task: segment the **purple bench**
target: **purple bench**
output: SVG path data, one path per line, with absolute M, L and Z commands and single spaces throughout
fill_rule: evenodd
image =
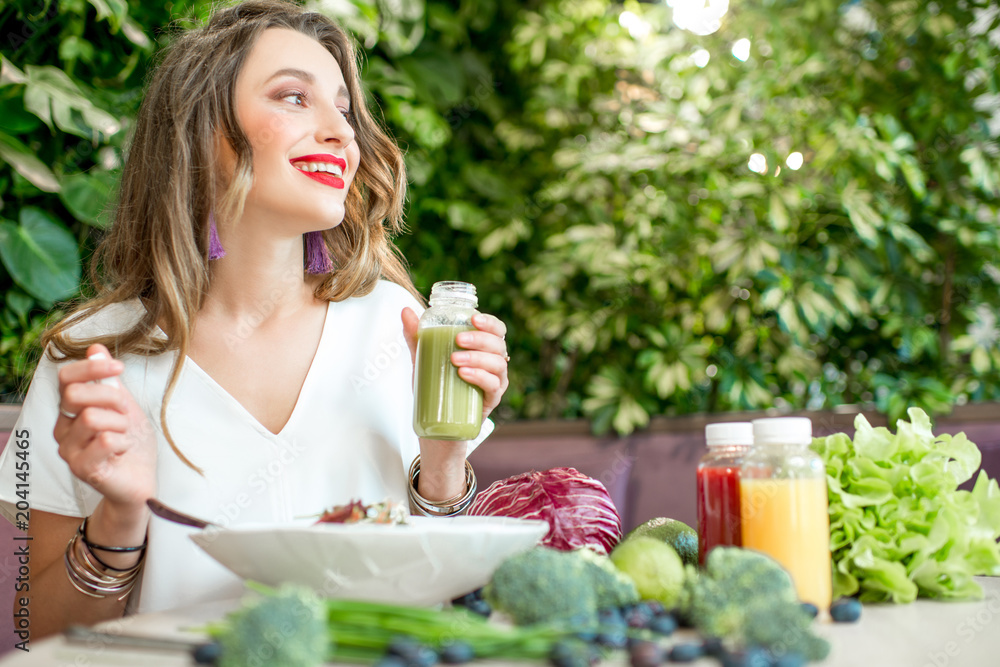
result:
M 627 530 L 654 517 L 664 516 L 677 519 L 692 526 L 696 525 L 695 472 L 698 461 L 705 452 L 704 426 L 715 421 L 748 421 L 765 415 L 758 413 L 729 413 L 722 415 L 655 418 L 647 429 L 624 438 L 598 437 L 592 435 L 588 423 L 581 421 L 553 422 L 515 422 L 498 426 L 495 432 L 469 459 L 475 467 L 481 490 L 496 480 L 533 469 L 542 470 L 554 467 L 574 467 L 606 484 Z M 1000 404 L 958 406 L 949 417 L 934 420 L 934 433 L 957 433 L 963 431 L 983 452 L 982 467 L 992 477 L 1000 479 Z M 839 432 L 853 433 L 855 413 L 846 411 L 797 413 L 812 418 L 816 436 Z M 885 426 L 885 419 L 879 415 L 865 414 L 874 426 Z

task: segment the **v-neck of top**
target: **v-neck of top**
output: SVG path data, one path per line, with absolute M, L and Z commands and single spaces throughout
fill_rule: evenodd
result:
M 185 356 L 184 365 L 191 368 L 193 372 L 197 375 L 224 400 L 240 413 L 259 431 L 271 439 L 283 437 L 292 425 L 301 411 L 300 407 L 303 403 L 303 398 L 313 383 L 314 370 L 326 345 L 326 339 L 331 333 L 329 324 L 333 307 L 333 302 L 328 302 L 320 338 L 317 347 L 299 391 L 296 401 L 288 418 L 280 430 L 276 433 L 266 427 L 239 401 L 207 372 L 203 369 L 189 356 Z

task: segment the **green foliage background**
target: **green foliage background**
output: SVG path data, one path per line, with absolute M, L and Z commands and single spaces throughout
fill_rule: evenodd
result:
M 959 403 L 1000 399 L 1000 183 L 998 41 L 1000 18 L 987 2 L 733 0 L 719 32 L 701 37 L 673 26 L 667 4 L 581 0 L 476 1 L 468 0 L 316 0 L 307 3 L 339 19 L 366 49 L 365 81 L 389 128 L 408 153 L 410 233 L 398 239 L 422 291 L 439 279 L 466 279 L 479 285 L 482 308 L 509 322 L 514 371 L 502 418 L 589 417 L 598 431 L 642 428 L 652 415 L 773 407 L 820 408 L 847 403 L 872 404 L 895 419 L 911 404 L 939 414 Z M 0 394 L 14 401 L 30 373 L 40 331 L 79 288 L 82 264 L 107 220 L 118 169 L 148 68 L 174 28 L 209 11 L 203 0 L 154 3 L 131 0 L 9 0 L 0 11 Z M 733 57 L 733 45 L 750 39 L 749 58 Z M 804 156 L 799 170 L 785 163 L 792 151 Z

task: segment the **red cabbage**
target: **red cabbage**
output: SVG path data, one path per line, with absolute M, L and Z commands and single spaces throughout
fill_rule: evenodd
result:
M 608 554 L 622 537 L 622 522 L 604 485 L 572 468 L 555 468 L 542 472 L 532 471 L 495 482 L 478 495 L 468 511 L 468 515 L 503 516 L 527 519 L 541 519 L 549 522 L 550 530 L 540 544 L 559 550 L 573 550 L 586 546 L 602 554 Z

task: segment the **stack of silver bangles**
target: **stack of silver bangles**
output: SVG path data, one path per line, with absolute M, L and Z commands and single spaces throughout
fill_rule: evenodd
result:
M 442 501 L 430 501 L 419 494 L 417 490 L 420 471 L 420 455 L 416 456 L 410 467 L 408 475 L 409 483 L 408 493 L 411 509 L 414 513 L 426 516 L 439 517 L 446 517 L 459 515 L 467 509 L 474 499 L 477 491 L 477 480 L 472 467 L 468 460 L 465 461 L 465 491 L 461 494 L 450 499 Z
M 89 550 L 85 533 L 86 519 L 67 545 L 64 556 L 67 576 L 72 586 L 81 593 L 93 598 L 103 598 L 116 595 L 120 601 L 129 595 L 140 573 L 144 560 L 145 544 L 140 547 L 118 547 L 105 549 L 116 551 L 141 551 L 140 561 L 130 568 L 120 569 L 108 566 Z

